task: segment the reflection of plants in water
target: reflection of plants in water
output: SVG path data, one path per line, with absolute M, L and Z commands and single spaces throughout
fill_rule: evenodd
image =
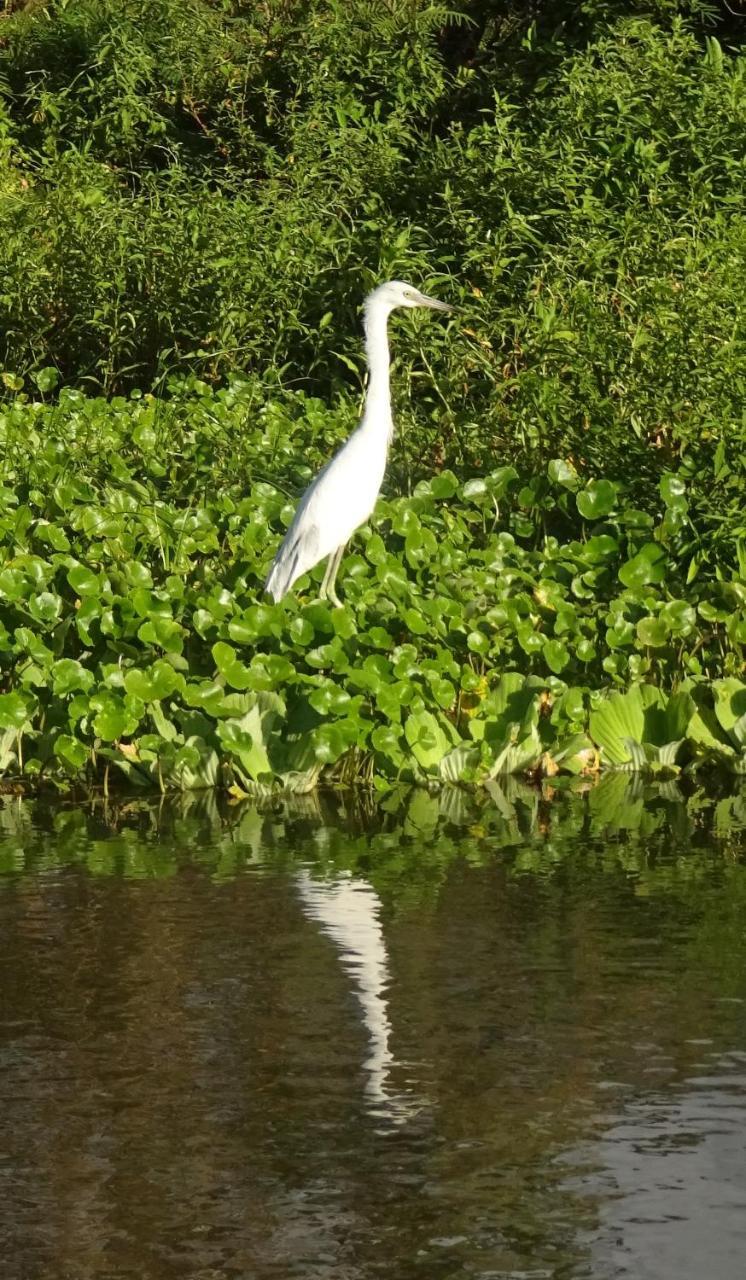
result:
M 41 803 L 6 797 L 0 807 L 0 874 L 33 872 L 66 865 L 82 865 L 92 874 L 142 878 L 170 876 L 185 862 L 204 869 L 213 879 L 227 879 L 253 866 L 278 871 L 302 863 L 323 878 L 347 871 L 364 878 L 398 906 L 435 896 L 451 865 L 459 860 L 482 865 L 501 858 L 512 876 L 550 876 L 567 862 L 591 858 L 596 868 L 632 875 L 638 894 L 699 882 L 718 858 L 725 870 L 737 862 L 746 824 L 746 791 L 718 795 L 699 790 L 687 796 L 674 782 L 644 783 L 640 777 L 611 772 L 595 786 L 580 791 L 530 788 L 509 777 L 473 795 L 451 789 L 434 795 L 418 788 L 393 790 L 372 810 L 356 795 L 287 797 L 263 807 L 251 804 L 221 806 L 213 792 L 157 803 L 143 799 L 114 804 L 49 807 Z

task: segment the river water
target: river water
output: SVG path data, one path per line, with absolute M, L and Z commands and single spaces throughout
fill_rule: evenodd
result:
M 428 1280 L 632 1277 L 636 1280 L 742 1280 L 746 1256 L 746 794 L 683 796 L 673 785 L 645 789 L 612 776 L 587 795 L 550 798 L 510 784 L 480 799 L 396 792 L 378 803 L 352 798 L 283 802 L 266 812 L 195 797 L 177 806 L 140 802 L 51 807 L 0 798 L 0 1272 L 5 1280 Z

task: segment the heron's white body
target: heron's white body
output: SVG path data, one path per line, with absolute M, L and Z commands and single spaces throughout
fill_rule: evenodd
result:
M 388 438 L 363 422 L 342 448 L 320 472 L 312 486 L 302 497 L 285 541 L 291 545 L 299 525 L 305 528 L 304 545 L 286 589 L 302 574 L 348 541 L 354 532 L 372 513 L 383 481 L 388 451 Z
M 317 476 L 301 498 L 292 523 L 277 553 L 264 587 L 277 602 L 290 590 L 295 581 L 325 557 L 341 551 L 354 532 L 372 513 L 384 478 L 388 449 L 393 432 L 389 374 L 390 362 L 387 331 L 388 316 L 395 306 L 429 306 L 446 311 L 450 308 L 399 282 L 388 282 L 367 297 L 365 307 L 365 328 L 369 381 L 363 417 L 359 426 L 345 444 Z

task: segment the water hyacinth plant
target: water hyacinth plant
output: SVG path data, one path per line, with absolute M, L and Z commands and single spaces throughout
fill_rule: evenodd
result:
M 670 501 L 687 502 L 687 479 L 666 476 L 656 509 L 629 507 L 623 483 L 604 476 L 578 484 L 568 461 L 555 458 L 539 478 L 506 466 L 462 482 L 448 469 L 418 482 L 410 496 L 383 498 L 343 561 L 345 604 L 339 609 L 317 599 L 323 565 L 299 581 L 297 593 L 276 606 L 261 595 L 267 566 L 295 507 L 291 496 L 344 428 L 338 416 L 300 394 L 268 395 L 248 380 L 216 392 L 193 379 L 173 386 L 168 401 L 137 395 L 106 401 L 64 391 L 56 403 L 9 400 L 0 416 L 4 452 L 0 524 L 0 767 L 5 778 L 64 786 L 120 778 L 134 786 L 180 789 L 220 786 L 245 794 L 279 786 L 303 792 L 321 782 L 366 781 L 385 789 L 397 781 L 484 784 L 506 775 L 594 775 L 603 768 L 666 773 L 709 766 L 744 769 L 746 584 L 741 557 L 728 575 L 682 554 L 691 540 L 690 526 L 670 527 Z

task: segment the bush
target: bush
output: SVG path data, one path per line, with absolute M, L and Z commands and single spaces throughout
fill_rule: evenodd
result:
M 744 60 L 681 21 L 674 4 L 631 7 L 656 17 L 620 17 L 630 6 L 543 4 L 528 32 L 509 5 L 495 5 L 489 21 L 438 6 L 282 4 L 260 7 L 177 0 L 99 4 L 77 0 L 18 14 L 6 23 L 0 66 L 6 88 L 0 135 L 18 146 L 18 165 L 0 200 L 6 271 L 0 302 L 3 363 L 17 373 L 54 364 L 67 385 L 96 384 L 108 392 L 159 384 L 166 370 L 188 366 L 214 381 L 239 368 L 328 396 L 357 377 L 360 366 L 357 309 L 362 293 L 381 276 L 404 275 L 442 288 L 463 307 L 463 332 L 426 361 L 415 339 L 399 349 L 418 451 L 475 470 L 536 450 L 539 466 L 564 453 L 581 466 L 627 474 L 651 494 L 662 471 L 688 452 L 710 472 L 720 442 L 732 466 L 742 447 L 743 343 L 738 310 L 746 247 L 743 208 Z

